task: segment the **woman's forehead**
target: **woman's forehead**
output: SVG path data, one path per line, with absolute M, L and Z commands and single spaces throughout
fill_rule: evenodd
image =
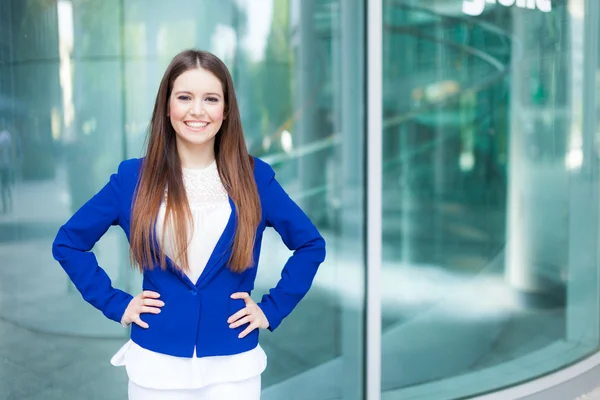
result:
M 222 95 L 223 91 L 221 81 L 213 74 L 211 72 L 201 68 L 195 68 L 186 71 L 176 78 L 173 85 L 173 92 L 180 91 L 184 91 L 196 93 L 214 93 Z

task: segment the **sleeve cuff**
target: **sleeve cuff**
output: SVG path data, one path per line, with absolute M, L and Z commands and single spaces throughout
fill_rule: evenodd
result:
M 129 326 L 124 325 L 122 321 L 124 313 L 133 298 L 134 297 L 129 294 L 118 289 L 114 289 L 120 291 L 123 297 L 123 298 L 119 303 L 114 309 L 113 313 L 111 315 L 107 315 L 107 317 L 119 323 L 125 327 Z
M 279 326 L 280 322 L 281 322 L 279 318 L 277 318 L 276 313 L 272 306 L 269 304 L 265 302 L 261 302 L 257 304 L 261 309 L 265 315 L 269 324 L 268 330 L 272 332 L 273 331 Z

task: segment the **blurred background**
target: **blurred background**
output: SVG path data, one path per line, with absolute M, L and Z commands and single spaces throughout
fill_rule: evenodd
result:
M 143 145 L 160 78 L 173 55 L 189 47 L 212 51 L 226 62 L 234 79 L 249 151 L 273 165 L 281 184 L 309 215 L 328 241 L 328 255 L 309 294 L 277 331 L 260 335 L 270 361 L 263 377 L 263 399 L 357 400 L 365 398 L 365 296 L 376 296 L 382 307 L 381 399 L 431 400 L 468 398 L 526 382 L 569 366 L 597 352 L 600 332 L 598 204 L 600 139 L 599 1 L 593 0 L 383 0 L 382 193 L 366 193 L 366 149 L 371 141 L 366 129 L 367 0 L 0 0 L 0 399 L 125 399 L 127 379 L 125 369 L 111 367 L 109 359 L 128 338 L 128 332 L 85 303 L 51 254 L 50 246 L 60 225 L 103 186 L 123 159 L 143 156 Z M 112 227 L 93 250 L 116 286 L 135 295 L 140 289 L 140 276 L 129 267 L 127 242 L 122 232 Z M 366 293 L 366 197 L 382 199 L 381 293 Z M 272 229 L 265 234 L 257 284 L 252 296 L 257 299 L 276 283 L 289 252 Z

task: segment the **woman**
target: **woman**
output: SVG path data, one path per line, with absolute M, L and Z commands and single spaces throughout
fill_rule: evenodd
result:
M 266 356 L 258 344 L 258 328 L 274 330 L 306 294 L 325 255 L 325 242 L 308 218 L 279 185 L 269 164 L 248 155 L 232 80 L 225 64 L 211 53 L 189 50 L 177 55 L 169 65 L 160 84 L 151 121 L 146 158 L 123 161 L 105 187 L 77 211 L 59 231 L 53 246 L 53 253 L 84 298 L 111 319 L 131 328 L 131 338 L 112 359 L 113 365 L 125 365 L 129 374 L 129 399 L 260 399 L 260 376 L 266 365 Z M 90 250 L 112 224 L 121 226 L 129 239 L 132 263 L 143 273 L 143 292 L 134 297 L 114 287 Z M 250 297 L 256 275 L 263 231 L 268 226 L 274 227 L 293 254 L 285 264 L 279 283 L 257 304 Z

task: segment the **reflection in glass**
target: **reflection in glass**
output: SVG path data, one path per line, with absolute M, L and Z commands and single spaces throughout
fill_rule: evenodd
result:
M 584 68 L 586 37 L 597 35 L 597 28 L 573 10 L 579 6 L 599 12 L 589 1 L 554 1 L 550 12 L 487 4 L 482 15 L 468 19 L 447 2 L 430 2 L 425 9 L 412 1 L 389 1 L 384 1 L 384 44 L 383 279 L 382 388 L 385 399 L 449 399 L 472 395 L 515 384 L 559 369 L 593 352 L 598 347 L 598 333 L 588 319 L 597 320 L 597 287 L 584 277 L 595 277 L 598 269 L 592 237 L 597 236 L 596 206 L 590 201 L 599 188 L 590 175 L 598 158 L 590 152 L 594 127 L 582 125 L 581 115 L 592 114 L 593 105 L 584 94 L 586 85 L 597 79 Z
M 7 267 L 0 270 L 0 317 L 8 326 L 0 339 L 11 341 L 11 348 L 28 348 L 28 352 L 10 352 L 16 367 L 0 374 L 12 381 L 8 390 L 49 398 L 58 389 L 64 399 L 97 392 L 112 398 L 125 397 L 126 377 L 107 362 L 127 337 L 127 330 L 109 321 L 83 301 L 50 255 L 50 245 L 59 226 L 103 185 L 122 159 L 140 156 L 159 78 L 171 57 L 184 48 L 197 47 L 214 52 L 228 64 L 234 78 L 249 150 L 273 165 L 283 186 L 310 216 L 328 240 L 328 257 L 305 300 L 274 334 L 265 332 L 260 340 L 269 357 L 269 366 L 263 377 L 264 398 L 282 398 L 280 394 L 293 392 L 305 399 L 331 398 L 333 393 L 347 399 L 359 399 L 362 392 L 363 216 L 362 139 L 363 79 L 361 52 L 363 3 L 358 0 L 262 0 L 210 1 L 108 0 L 100 2 L 81 0 L 0 0 L 0 130 L 11 133 L 11 183 L 14 207 L 0 218 L 0 258 Z M 93 250 L 116 286 L 134 293 L 140 289 L 140 277 L 129 269 L 127 243 L 122 233 L 111 228 Z M 274 232 L 266 232 L 255 295 L 259 297 L 276 282 L 289 252 Z M 31 368 L 31 358 L 50 354 L 46 362 Z M 38 382 L 44 376 L 45 384 L 33 386 L 30 382 Z

